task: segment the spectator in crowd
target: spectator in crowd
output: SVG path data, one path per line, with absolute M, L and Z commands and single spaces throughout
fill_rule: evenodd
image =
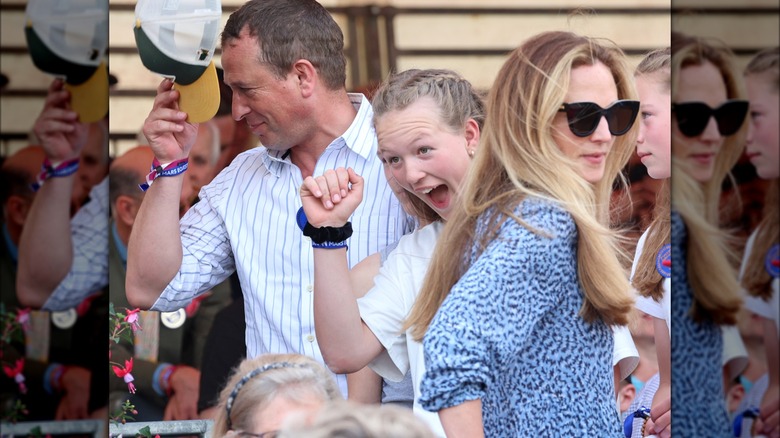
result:
M 746 148 L 746 152 L 759 177 L 768 181 L 768 188 L 764 205 L 763 218 L 751 235 L 747 243 L 740 272 L 741 285 L 747 293 L 745 301 L 747 309 L 759 316 L 763 327 L 763 336 L 768 374 L 768 381 L 759 406 L 759 417 L 756 423 L 756 431 L 772 437 L 780 437 L 780 341 L 778 337 L 780 330 L 780 138 L 778 132 L 778 91 L 780 87 L 780 47 L 764 49 L 752 58 L 745 71 L 745 77 L 751 109 L 750 118 L 750 129 Z
M 313 266 L 311 240 L 304 240 L 296 223 L 299 186 L 304 178 L 340 166 L 351 166 L 366 176 L 366 201 L 353 215 L 354 236 L 348 239 L 350 266 L 393 242 L 408 231 L 407 216 L 385 180 L 376 152 L 376 137 L 371 125 L 372 109 L 363 95 L 349 95 L 345 88 L 346 74 L 342 32 L 327 10 L 314 0 L 286 0 L 270 2 L 251 0 L 230 15 L 222 35 L 222 63 L 225 83 L 233 89 L 233 117 L 248 124 L 264 145 L 238 155 L 226 169 L 200 191 L 200 199 L 179 222 L 177 203 L 185 175 L 158 177 L 150 187 L 138 213 L 129 239 L 126 290 L 130 304 L 159 311 L 177 311 L 237 271 L 245 299 L 247 357 L 268 353 L 300 353 L 323 361 L 314 332 L 312 298 Z M 197 135 L 197 126 L 186 122 L 187 115 L 177 109 L 178 94 L 168 79 L 163 81 L 143 130 L 158 161 L 172 166 L 183 166 Z M 342 392 L 346 395 L 346 377 L 337 376 Z
M 222 283 L 210 291 L 197 297 L 183 309 L 170 313 L 151 312 L 141 312 L 139 319 L 141 330 L 134 332 L 134 347 L 129 349 L 123 342 L 114 347 L 111 361 L 122 364 L 127 358 L 134 357 L 134 383 L 139 392 L 128 397 L 126 384 L 110 372 L 109 378 L 111 383 L 110 406 L 115 408 L 129 397 L 138 408 L 137 420 L 187 420 L 197 418 L 197 406 L 199 391 L 200 369 L 206 337 L 210 331 L 215 314 L 230 302 L 229 284 Z M 128 238 L 132 230 L 137 213 L 144 200 L 144 192 L 137 187 L 148 171 L 148 164 L 153 158 L 153 151 L 147 146 L 139 146 L 129 150 L 114 160 L 110 170 L 111 238 L 109 244 L 110 298 L 116 310 L 125 313 L 132 309 L 127 302 L 124 289 Z
M 736 257 L 729 245 L 726 231 L 720 228 L 720 206 L 723 183 L 742 153 L 746 141 L 748 108 L 742 75 L 736 70 L 734 53 L 718 41 L 673 32 L 671 47 L 672 106 L 671 231 L 671 296 L 670 325 L 675 335 L 670 348 L 671 363 L 686 363 L 685 367 L 671 367 L 671 393 L 663 393 L 660 387 L 655 396 L 652 417 L 657 434 L 672 427 L 673 436 L 700 436 L 726 437 L 732 434 L 724 401 L 723 372 L 724 341 L 721 326 L 736 324 L 736 315 L 742 302 L 733 261 Z M 659 400 L 669 400 L 669 394 L 674 405 L 670 415 L 671 423 L 661 425 L 655 411 Z M 663 359 L 659 355 L 662 385 L 664 378 Z M 662 326 L 656 325 L 656 335 Z
M 214 436 L 259 436 L 276 433 L 288 418 L 301 415 L 309 419 L 325 405 L 333 401 L 342 399 L 340 391 L 331 373 L 314 360 L 306 356 L 294 354 L 264 354 L 252 359 L 245 359 L 235 370 L 221 392 L 218 412 L 214 427 Z
M 30 420 L 85 419 L 100 401 L 90 399 L 90 378 L 98 364 L 90 361 L 91 351 L 105 345 L 105 337 L 96 345 L 90 333 L 99 319 L 105 327 L 105 316 L 97 313 L 89 298 L 77 308 L 69 308 L 62 312 L 53 312 L 32 310 L 18 301 L 16 291 L 16 269 L 19 258 L 19 240 L 24 231 L 36 195 L 32 188 L 47 154 L 42 146 L 33 145 L 21 149 L 7 158 L 0 169 L 0 199 L 3 211 L 2 230 L 3 238 L 0 247 L 0 300 L 5 312 L 16 315 L 17 333 L 3 343 L 1 360 L 4 371 L 0 376 L 3 390 L 0 396 L 2 412 L 11 412 L 17 399 L 29 408 L 23 419 Z M 104 371 L 103 362 L 98 370 Z M 64 205 L 67 210 L 67 196 Z
M 452 212 L 438 242 L 422 290 L 406 323 L 415 339 L 423 340 L 426 369 L 419 403 L 427 410 L 437 412 L 447 434 L 454 436 L 620 436 L 613 377 L 613 325 L 626 325 L 633 300 L 620 260 L 622 253 L 617 234 L 610 227 L 609 201 L 616 183 L 635 145 L 639 104 L 624 52 L 612 44 L 567 32 L 544 32 L 526 39 L 504 62 L 488 98 L 485 126 L 479 149 L 460 194 L 461 205 Z

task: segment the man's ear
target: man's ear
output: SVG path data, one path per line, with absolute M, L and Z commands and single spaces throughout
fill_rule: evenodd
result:
M 18 195 L 12 195 L 7 199 L 5 207 L 8 217 L 8 221 L 13 223 L 22 228 L 30 209 L 31 205 L 31 200 Z
M 115 202 L 114 212 L 116 216 L 115 220 L 124 224 L 131 228 L 140 207 L 140 201 L 132 196 L 124 195 L 119 195 Z
M 620 398 L 620 408 L 621 412 L 627 411 L 636 396 L 636 387 L 632 384 L 628 384 L 619 390 Z
M 313 93 L 318 80 L 318 74 L 315 68 L 310 61 L 304 59 L 300 59 L 294 63 L 292 69 L 297 78 L 299 88 L 303 97 L 310 97 Z

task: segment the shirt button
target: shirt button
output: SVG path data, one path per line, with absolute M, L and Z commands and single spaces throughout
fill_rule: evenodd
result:
M 311 334 L 310 334 L 306 336 L 306 340 L 309 342 L 314 342 L 315 338 L 315 336 Z
M 312 286 L 311 284 L 307 286 L 306 289 L 308 292 L 312 292 L 313 290 L 313 284 Z

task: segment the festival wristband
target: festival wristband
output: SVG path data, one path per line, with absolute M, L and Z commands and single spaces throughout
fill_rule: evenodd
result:
M 165 396 L 166 394 L 162 388 L 160 384 L 160 377 L 163 370 L 167 371 L 173 365 L 169 363 L 160 363 L 156 368 L 153 374 L 152 379 L 152 387 L 155 392 L 160 396 Z
M 173 375 L 179 366 L 172 365 L 166 369 L 163 374 L 162 379 L 162 385 L 166 394 L 169 398 L 173 393 L 173 389 L 171 385 L 170 380 Z
M 64 366 L 58 363 L 51 363 L 46 369 L 43 376 L 43 387 L 47 393 L 54 394 L 56 389 L 51 386 L 55 386 L 58 392 L 61 388 L 61 377 L 65 370 Z
M 76 158 L 58 163 L 55 164 L 50 162 L 47 157 L 43 162 L 41 171 L 38 176 L 36 182 L 32 183 L 31 187 L 33 191 L 37 192 L 44 183 L 47 180 L 54 177 L 64 177 L 72 175 L 78 170 L 80 158 Z
M 296 217 L 296 221 L 299 227 L 303 231 L 303 235 L 311 238 L 313 248 L 328 249 L 332 249 L 347 248 L 346 240 L 352 236 L 353 232 L 351 222 L 347 222 L 343 227 L 315 227 L 310 224 L 307 219 L 302 206 L 298 211 Z
M 146 177 L 146 181 L 138 186 L 142 191 L 146 191 L 152 184 L 155 179 L 159 177 L 167 177 L 179 175 L 186 171 L 188 167 L 188 159 L 186 158 L 163 165 L 155 158 L 152 163 L 150 172 Z

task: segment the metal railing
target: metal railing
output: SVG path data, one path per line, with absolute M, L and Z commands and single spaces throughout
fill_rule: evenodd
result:
M 113 438 L 121 435 L 124 437 L 135 437 L 143 429 L 147 427 L 152 436 L 158 435 L 162 438 L 167 437 L 172 437 L 196 435 L 205 438 L 211 438 L 214 424 L 212 420 L 188 420 L 184 421 L 164 421 L 142 422 L 129 422 L 124 424 L 112 423 L 109 426 L 109 436 Z
M 106 435 L 106 430 L 107 420 L 71 420 L 67 421 L 33 421 L 12 423 L 0 422 L 0 436 L 3 438 L 15 436 L 25 437 L 38 434 L 42 436 L 51 435 L 52 437 L 63 436 L 83 435 L 90 434 L 95 438 L 104 438 Z

